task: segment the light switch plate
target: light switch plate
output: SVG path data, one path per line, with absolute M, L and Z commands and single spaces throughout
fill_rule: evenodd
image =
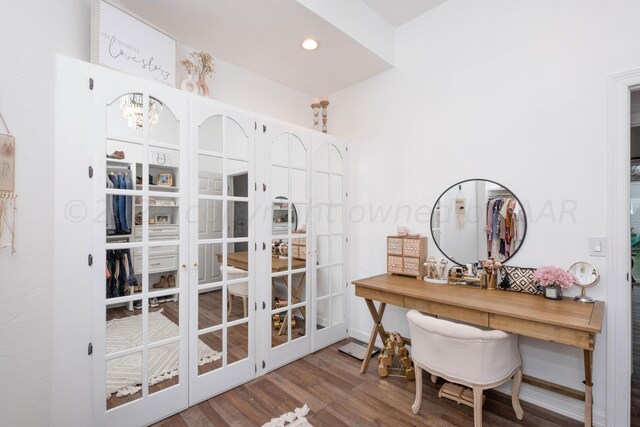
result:
M 589 237 L 589 252 L 590 256 L 603 257 L 607 257 L 607 251 L 606 238 L 602 237 Z

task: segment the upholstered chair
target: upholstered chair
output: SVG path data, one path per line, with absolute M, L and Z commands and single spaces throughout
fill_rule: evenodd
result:
M 482 427 L 483 390 L 497 387 L 513 378 L 512 391 L 512 406 L 518 419 L 523 420 L 523 412 L 519 400 L 519 392 L 522 379 L 521 358 L 518 343 L 518 336 L 498 330 L 484 330 L 471 326 L 424 315 L 414 309 L 407 313 L 412 345 L 411 349 L 416 375 L 416 396 L 412 409 L 415 414 L 419 412 L 422 396 L 422 370 L 428 371 L 434 384 L 439 376 L 450 382 L 473 388 L 475 427 Z
M 227 293 L 228 297 L 228 315 L 230 315 L 233 301 L 233 297 L 238 297 L 242 298 L 243 306 L 243 317 L 247 317 L 248 313 L 248 281 L 241 282 L 228 285 Z M 248 277 L 248 272 L 238 268 L 227 266 L 227 280 L 233 280 Z

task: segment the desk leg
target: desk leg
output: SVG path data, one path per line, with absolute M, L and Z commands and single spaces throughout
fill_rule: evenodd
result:
M 289 305 L 295 304 L 300 302 L 300 295 L 301 291 L 305 289 L 306 281 L 306 273 L 302 273 L 302 277 L 297 287 L 291 286 L 291 300 L 289 303 Z M 289 322 L 289 313 L 287 313 L 279 330 L 278 335 L 282 335 Z M 296 309 L 299 310 L 306 323 L 306 312 L 305 307 L 300 307 Z M 288 289 L 289 285 L 288 278 L 285 276 L 282 278 Z M 292 309 L 291 314 L 293 317 L 294 313 L 294 309 Z
M 592 351 L 588 350 L 583 350 L 584 354 L 585 383 L 585 413 L 584 417 L 585 421 L 585 427 L 591 427 L 592 425 L 593 400 L 592 391 Z
M 366 298 L 365 301 L 372 317 L 374 323 L 367 349 L 361 368 L 360 372 L 364 373 L 367 371 L 372 351 L 375 345 L 376 337 L 379 335 L 383 343 L 385 342 L 386 334 L 381 322 L 387 303 L 381 302 L 378 311 L 376 308 L 372 300 Z

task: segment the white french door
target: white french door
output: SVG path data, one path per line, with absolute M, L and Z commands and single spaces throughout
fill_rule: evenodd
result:
M 314 351 L 339 341 L 347 336 L 346 310 L 347 306 L 346 291 L 347 282 L 346 263 L 346 185 L 345 181 L 346 147 L 344 142 L 334 137 L 321 134 L 314 134 L 312 154 L 313 164 L 313 207 L 312 211 L 314 262 L 312 271 L 314 287 L 313 312 Z
M 263 210 L 268 214 L 262 223 L 265 248 L 261 272 L 262 310 L 263 321 L 260 325 L 261 347 L 264 353 L 262 369 L 272 370 L 308 354 L 311 348 L 309 320 L 311 315 L 309 303 L 311 293 L 310 260 L 310 231 L 309 213 L 311 204 L 310 189 L 310 174 L 311 132 L 271 122 L 266 124 L 264 148 L 264 176 L 265 180 Z
M 187 318 L 187 275 L 186 264 L 188 257 L 186 211 L 188 188 L 186 145 L 187 139 L 187 106 L 184 98 L 172 90 L 136 81 L 132 84 L 104 79 L 97 81 L 93 99 L 94 111 L 93 209 L 95 216 L 93 258 L 93 367 L 94 424 L 132 426 L 146 424 L 188 407 L 187 371 L 188 329 Z
M 192 190 L 189 217 L 191 228 L 190 241 L 191 263 L 189 322 L 190 346 L 189 402 L 193 404 L 245 382 L 255 376 L 254 321 L 255 317 L 254 288 L 256 259 L 253 219 L 254 215 L 254 144 L 256 123 L 254 119 L 211 102 L 193 99 L 191 106 L 191 156 L 190 163 Z
M 92 288 L 93 296 L 93 393 L 95 425 L 143 425 L 161 419 L 321 348 L 346 337 L 345 298 L 344 143 L 324 135 L 278 122 L 258 126 L 252 114 L 100 68 L 92 96 L 93 162 L 92 210 L 94 215 Z

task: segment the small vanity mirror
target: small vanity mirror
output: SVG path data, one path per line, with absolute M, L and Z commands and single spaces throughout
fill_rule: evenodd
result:
M 590 303 L 595 302 L 592 298 L 586 295 L 586 289 L 594 286 L 600 281 L 600 276 L 596 267 L 587 262 L 580 261 L 575 263 L 569 268 L 569 272 L 575 276 L 574 284 L 582 288 L 580 296 L 573 297 L 575 301 Z
M 456 183 L 444 191 L 435 203 L 431 217 L 431 231 L 433 239 L 441 252 L 449 259 L 459 265 L 473 264 L 480 260 L 493 257 L 495 261 L 503 262 L 512 257 L 521 247 L 525 237 L 527 228 L 526 216 L 522 205 L 518 199 L 511 191 L 501 184 L 486 179 L 471 179 Z

